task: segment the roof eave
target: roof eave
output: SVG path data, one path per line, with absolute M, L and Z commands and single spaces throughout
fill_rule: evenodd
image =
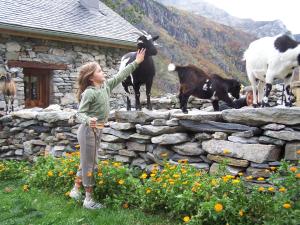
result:
M 7 31 L 12 31 L 11 35 L 12 34 L 16 35 L 25 36 L 35 37 L 48 39 L 57 40 L 59 39 L 60 41 L 80 43 L 85 42 L 91 42 L 89 43 L 84 43 L 87 44 L 91 44 L 91 45 L 95 44 L 105 46 L 116 47 L 128 49 L 133 49 L 136 47 L 136 43 L 132 42 L 114 39 L 97 37 L 88 35 L 77 34 L 73 33 L 57 31 L 53 30 L 43 29 L 18 25 L 3 23 L 0 22 L 0 29 L 6 30 Z

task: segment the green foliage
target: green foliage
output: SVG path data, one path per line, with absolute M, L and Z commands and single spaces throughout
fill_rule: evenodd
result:
M 126 1 L 120 0 L 103 0 L 104 3 L 113 10 L 119 13 L 120 17 L 121 16 L 131 23 L 135 24 L 141 21 L 142 17 L 142 13 L 136 6 L 126 3 Z
M 156 166 L 150 174 L 134 171 L 118 162 L 102 161 L 98 164 L 98 172 L 94 174 L 96 185 L 94 192 L 96 199 L 113 208 L 133 208 L 141 209 L 146 212 L 167 214 L 180 221 L 184 220 L 190 224 L 243 224 L 247 225 L 258 224 L 265 224 L 280 225 L 284 224 L 295 225 L 299 222 L 298 217 L 300 210 L 299 168 L 283 161 L 281 167 L 276 171 L 271 167 L 272 176 L 269 180 L 269 186 L 263 186 L 258 183 L 249 183 L 244 181 L 252 179 L 251 177 L 245 177 L 241 174 L 234 176 L 226 174 L 225 169 L 226 162 L 222 163 L 217 174 L 212 176 L 189 165 L 183 159 L 178 165 L 164 164 L 164 169 L 160 170 Z M 32 168 L 31 173 L 22 176 L 28 176 L 27 182 L 22 189 L 27 192 L 34 188 L 47 189 L 57 193 L 67 195 L 74 181 L 76 171 L 79 161 L 79 155 L 75 153 L 61 159 L 56 159 L 51 157 L 39 158 L 37 162 Z
M 30 173 L 30 168 L 28 163 L 23 161 L 7 160 L 5 161 L 0 161 L 0 180 L 4 180 L 17 179 L 24 178 L 26 175 Z

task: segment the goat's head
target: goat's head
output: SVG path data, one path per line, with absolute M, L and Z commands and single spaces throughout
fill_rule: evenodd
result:
M 8 73 L 4 74 L 0 74 L 0 81 L 9 82 L 10 82 L 12 78 L 12 74 L 11 73 Z
M 151 35 L 147 34 L 142 34 L 137 40 L 137 48 L 140 49 L 145 48 L 146 50 L 146 55 L 151 56 L 155 55 L 157 54 L 157 50 L 155 46 L 155 41 L 160 37 L 158 36 L 152 37 Z
M 230 79 L 231 85 L 231 86 L 228 91 L 229 91 L 229 92 L 234 98 L 239 99 L 240 95 L 241 86 L 240 82 L 234 79 L 232 79 L 231 81 Z

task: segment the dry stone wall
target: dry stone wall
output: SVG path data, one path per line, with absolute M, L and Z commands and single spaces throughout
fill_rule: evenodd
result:
M 300 148 L 300 108 L 295 107 L 291 108 L 259 108 L 233 109 L 220 112 L 206 112 L 198 110 L 189 111 L 189 114 L 183 114 L 179 109 L 169 110 L 116 111 L 111 113 L 110 119 L 103 131 L 101 147 L 98 151 L 98 159 L 111 159 L 149 170 L 155 164 L 163 165 L 164 160 L 174 164 L 178 163 L 178 160 L 187 160 L 192 165 L 200 169 L 208 170 L 213 174 L 224 159 L 228 162 L 227 171 L 234 175 L 241 172 L 254 177 L 267 177 L 271 174 L 266 168 L 279 166 L 281 159 L 297 162 L 300 158 L 297 152 Z M 76 132 L 80 124 L 76 123 L 70 124 L 69 118 L 77 112 L 72 109 L 62 109 L 56 104 L 44 109 L 35 108 L 18 111 L 0 118 L 1 129 L 0 134 L 0 159 L 32 159 L 37 155 L 45 153 L 60 157 L 67 152 L 74 151 L 77 144 Z

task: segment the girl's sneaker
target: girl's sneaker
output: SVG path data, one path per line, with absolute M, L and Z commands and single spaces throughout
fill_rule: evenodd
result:
M 83 207 L 89 209 L 97 209 L 104 208 L 104 206 L 102 204 L 95 202 L 92 198 L 88 200 L 87 201 L 86 197 L 83 203 Z
M 78 201 L 79 200 L 81 199 L 81 192 L 77 189 L 74 187 L 73 188 L 70 192 L 69 196 L 74 199 Z

